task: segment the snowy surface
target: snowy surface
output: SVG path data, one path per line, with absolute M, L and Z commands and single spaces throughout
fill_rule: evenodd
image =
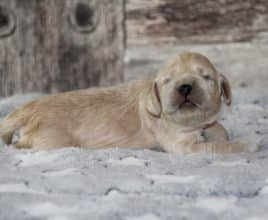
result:
M 268 219 L 268 146 L 264 140 L 262 151 L 255 153 L 245 153 L 229 155 L 214 155 L 204 154 L 185 156 L 178 156 L 156 151 L 144 150 L 137 151 L 112 149 L 108 150 L 84 150 L 76 148 L 61 149 L 47 152 L 43 151 L 35 152 L 28 150 L 17 150 L 9 146 L 0 146 L 0 219 L 8 220 L 19 219 L 44 219 L 55 220 L 86 219 L 133 220 L 192 219 L 261 220 Z M 268 94 L 263 90 L 244 88 L 239 88 L 234 91 L 235 98 L 233 107 L 224 111 L 222 118 L 222 122 L 229 131 L 232 137 L 245 135 L 256 132 L 260 135 L 267 136 L 268 130 Z M 2 117 L 15 106 L 31 99 L 31 95 L 20 95 L 12 98 L 0 100 L 0 113 Z M 35 94 L 34 98 L 39 95 Z

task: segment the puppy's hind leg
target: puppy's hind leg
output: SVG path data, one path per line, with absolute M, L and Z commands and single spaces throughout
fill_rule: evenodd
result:
M 203 143 L 191 145 L 189 146 L 185 146 L 183 154 L 200 153 L 214 153 L 218 154 L 229 153 L 251 152 L 255 152 L 259 150 L 260 145 L 253 146 L 252 143 L 247 143 L 243 141 L 239 140 L 236 140 L 232 141 L 216 141 Z
M 23 136 L 19 136 L 17 141 L 16 139 L 12 144 L 15 148 L 22 149 L 32 148 L 31 139 L 32 138 L 26 135 L 21 135 Z
M 28 148 L 32 148 L 32 144 L 34 135 L 39 129 L 39 127 L 40 123 L 37 121 L 31 121 L 31 123 L 27 124 L 19 129 L 15 130 L 13 135 L 11 144 L 15 147 L 19 149 Z
M 32 148 L 36 150 L 47 150 L 56 149 L 64 147 L 69 147 L 74 146 L 76 145 L 73 140 L 71 136 L 66 132 L 65 132 L 62 130 L 58 130 L 51 128 L 46 128 L 48 129 L 43 129 L 34 134 L 32 142 Z

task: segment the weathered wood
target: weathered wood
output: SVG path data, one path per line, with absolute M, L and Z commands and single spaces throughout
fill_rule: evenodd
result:
M 123 79 L 124 33 L 124 25 L 123 0 L 66 0 L 62 1 L 56 0 L 1 0 L 0 7 L 0 95 L 5 96 L 20 92 L 38 91 L 47 92 L 56 92 L 88 87 L 98 85 L 108 85 L 117 83 Z
M 265 93 L 268 85 L 268 44 L 253 42 L 255 43 L 245 42 L 239 43 L 196 45 L 178 45 L 176 46 L 172 45 L 152 46 L 154 45 L 140 46 L 129 46 L 126 54 L 127 60 L 125 67 L 125 79 L 128 80 L 143 78 L 147 76 L 154 75 L 162 68 L 166 60 L 184 51 L 190 51 L 202 53 L 208 57 L 218 70 L 227 76 L 231 83 L 232 87 L 256 87 L 263 88 Z
M 152 1 L 142 0 L 127 0 L 126 4 L 127 16 L 127 22 L 128 44 L 131 45 L 147 43 L 188 43 L 211 43 L 232 42 L 257 40 L 268 39 L 268 0 L 262 0 L 189 0 L 185 1 L 179 0 L 156 0 Z

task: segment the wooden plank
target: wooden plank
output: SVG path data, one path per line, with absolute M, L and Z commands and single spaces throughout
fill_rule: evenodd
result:
M 0 3 L 0 95 L 5 96 L 20 92 L 38 91 L 43 92 L 56 92 L 84 88 L 97 85 L 107 85 L 114 84 L 123 80 L 124 32 L 124 14 L 123 12 L 124 4 L 123 0 L 67 0 L 63 1 L 53 0 L 29 0 L 25 1 L 19 0 L 2 0 Z
M 126 80 L 131 80 L 143 78 L 156 74 L 160 71 L 164 64 L 169 58 L 178 54 L 183 51 L 190 51 L 202 53 L 207 56 L 220 72 L 224 73 L 230 80 L 233 87 L 256 87 L 263 88 L 266 92 L 268 84 L 268 44 L 256 43 L 247 42 L 247 43 L 211 44 L 206 45 L 204 44 L 200 45 L 174 46 L 169 45 L 157 46 L 147 45 L 146 47 L 142 46 L 129 46 L 126 54 L 125 77 Z
M 183 44 L 212 43 L 236 42 L 268 39 L 268 0 L 262 0 L 189 0 L 185 1 L 177 0 L 155 0 L 151 1 L 143 0 L 126 0 L 127 20 L 128 45 L 143 44 L 176 43 Z

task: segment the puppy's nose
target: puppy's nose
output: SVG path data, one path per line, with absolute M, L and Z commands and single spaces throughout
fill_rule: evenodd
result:
M 181 95 L 186 96 L 190 94 L 192 90 L 192 86 L 189 84 L 184 84 L 180 86 L 178 90 Z

